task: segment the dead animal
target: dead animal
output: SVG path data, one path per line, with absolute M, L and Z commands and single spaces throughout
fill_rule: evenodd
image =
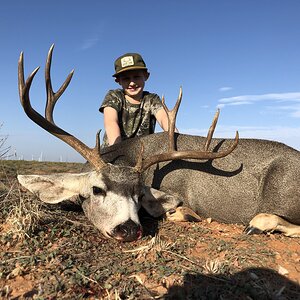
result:
M 202 217 L 228 223 L 240 223 L 246 225 L 246 233 L 253 233 L 279 231 L 288 236 L 300 237 L 300 152 L 279 142 L 251 139 L 239 139 L 237 132 L 235 139 L 228 140 L 212 138 L 219 112 L 215 116 L 207 137 L 196 136 L 174 133 L 176 116 L 182 96 L 181 90 L 174 109 L 169 111 L 162 101 L 169 117 L 169 131 L 126 140 L 121 143 L 100 150 L 99 132 L 96 136 L 96 147 L 90 148 L 75 137 L 57 126 L 53 119 L 53 111 L 56 102 L 66 89 L 72 78 L 73 70 L 69 75 L 61 87 L 57 92 L 53 92 L 50 75 L 53 45 L 47 56 L 45 77 L 47 90 L 45 118 L 31 107 L 29 93 L 32 81 L 38 70 L 34 70 L 25 82 L 23 64 L 23 52 L 20 56 L 18 76 L 19 80 L 19 92 L 22 105 L 27 116 L 37 124 L 75 149 L 90 163 L 92 170 L 78 174 L 19 175 L 18 180 L 25 187 L 38 195 L 41 200 L 50 203 L 57 203 L 70 199 L 83 198 L 82 207 L 87 217 L 105 236 L 124 241 L 138 240 L 142 235 L 142 230 L 137 212 L 141 206 L 152 216 L 157 217 L 166 214 L 172 219 L 177 219 L 178 207 L 186 206 Z M 181 212 L 180 216 L 186 219 L 187 214 Z

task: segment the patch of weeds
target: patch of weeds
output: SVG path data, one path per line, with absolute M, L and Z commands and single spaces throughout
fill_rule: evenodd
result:
M 206 249 L 210 252 L 221 253 L 219 252 L 229 251 L 233 250 L 235 247 L 234 248 L 234 243 L 231 241 L 224 240 L 220 239 L 213 239 L 208 245 L 208 249 Z

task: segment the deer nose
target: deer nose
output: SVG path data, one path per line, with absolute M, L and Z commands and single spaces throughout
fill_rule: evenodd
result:
M 113 237 L 118 240 L 125 241 L 132 241 L 140 239 L 142 236 L 142 228 L 141 226 L 130 219 L 125 222 L 115 227 L 113 231 Z

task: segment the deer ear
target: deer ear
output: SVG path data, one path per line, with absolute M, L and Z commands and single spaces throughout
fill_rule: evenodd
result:
M 27 189 L 38 196 L 43 202 L 55 204 L 74 197 L 78 197 L 81 193 L 80 188 L 81 186 L 82 176 L 77 176 L 80 174 L 52 174 L 50 175 L 18 175 L 17 180 L 18 178 L 19 183 Z

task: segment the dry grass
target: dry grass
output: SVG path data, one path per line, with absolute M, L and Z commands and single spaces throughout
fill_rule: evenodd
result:
M 0 197 L 0 207 L 2 212 L 1 219 L 4 219 L 2 230 L 2 234 L 11 236 L 18 241 L 22 241 L 26 238 L 30 238 L 40 227 L 44 223 L 49 222 L 49 219 L 53 218 L 55 213 L 50 211 L 49 210 L 49 206 L 40 201 L 37 197 L 26 191 L 16 182 L 16 173 L 21 172 L 32 172 L 36 162 L 25 164 L 19 161 L 1 161 L 0 170 L 0 177 L 2 181 L 2 185 Z M 20 168 L 22 165 L 27 168 Z
M 16 189 L 20 196 L 16 199 L 20 200 L 13 205 L 12 205 L 11 209 L 8 214 L 5 222 L 9 229 L 6 233 L 8 234 L 12 234 L 14 238 L 20 241 L 24 240 L 26 238 L 30 238 L 39 228 L 42 223 L 44 223 L 47 216 L 45 212 L 42 208 L 44 205 L 39 201 L 31 201 L 33 200 L 29 195 L 21 193 L 20 189 Z

